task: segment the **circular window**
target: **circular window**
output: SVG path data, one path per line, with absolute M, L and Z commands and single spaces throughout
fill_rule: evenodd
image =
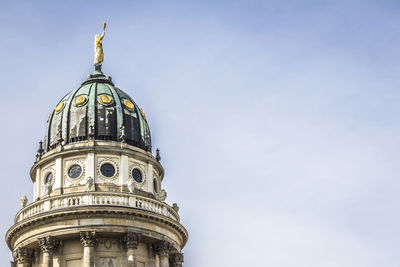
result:
M 109 178 L 114 176 L 115 174 L 115 168 L 112 164 L 108 163 L 103 164 L 100 168 L 100 171 L 103 176 L 108 177 L 109 177 Z
M 54 173 L 50 172 L 46 175 L 45 180 L 45 184 L 51 184 L 53 180 L 53 174 Z
M 158 183 L 156 179 L 153 180 L 154 191 L 157 193 L 159 192 L 158 185 Z
M 81 166 L 76 164 L 77 165 L 73 165 L 69 168 L 68 172 L 68 176 L 73 179 L 75 179 L 81 176 L 82 172 L 82 168 Z
M 135 181 L 139 183 L 143 182 L 143 180 L 142 173 L 137 169 L 133 169 L 132 172 L 132 176 Z

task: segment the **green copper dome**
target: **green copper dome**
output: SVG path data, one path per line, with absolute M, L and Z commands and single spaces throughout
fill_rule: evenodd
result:
M 118 141 L 122 141 L 142 149 L 149 151 L 151 150 L 151 140 L 149 127 L 144 113 L 133 100 L 133 99 L 120 89 L 114 86 L 110 77 L 105 75 L 99 71 L 95 71 L 82 84 L 79 88 L 67 94 L 58 104 L 49 117 L 46 134 L 44 142 L 44 152 L 52 150 L 58 145 L 65 145 L 71 143 L 89 140 Z

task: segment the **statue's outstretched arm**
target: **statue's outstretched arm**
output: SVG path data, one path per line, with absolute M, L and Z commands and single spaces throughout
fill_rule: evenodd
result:
M 104 38 L 105 34 L 106 26 L 107 26 L 106 22 L 104 22 L 103 31 L 102 35 L 100 36 L 101 40 Z

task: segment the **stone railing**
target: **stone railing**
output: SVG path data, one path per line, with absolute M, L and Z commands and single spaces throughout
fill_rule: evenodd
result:
M 129 207 L 149 211 L 170 218 L 179 222 L 180 218 L 176 211 L 166 204 L 153 199 L 136 195 L 123 193 L 103 192 L 84 192 L 80 193 L 67 194 L 45 198 L 34 202 L 25 207 L 18 212 L 15 218 L 15 223 L 16 223 L 33 216 L 41 213 L 60 209 L 81 206 L 91 206 L 89 205 L 98 206 L 114 206 Z

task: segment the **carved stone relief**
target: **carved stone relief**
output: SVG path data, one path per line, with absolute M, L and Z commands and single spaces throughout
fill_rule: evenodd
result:
M 112 258 L 102 258 L 100 259 L 101 265 L 101 267 L 116 267 L 116 259 Z

